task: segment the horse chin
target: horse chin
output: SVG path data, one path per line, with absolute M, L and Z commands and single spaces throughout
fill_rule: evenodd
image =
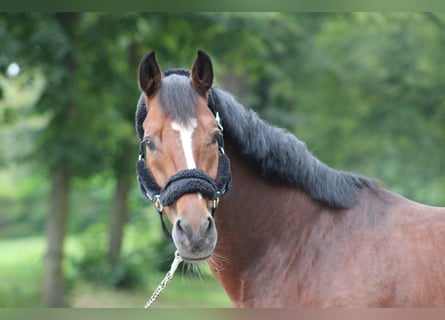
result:
M 188 263 L 196 263 L 203 262 L 211 258 L 212 254 L 206 256 L 198 257 L 191 257 L 185 256 L 180 254 L 182 260 Z

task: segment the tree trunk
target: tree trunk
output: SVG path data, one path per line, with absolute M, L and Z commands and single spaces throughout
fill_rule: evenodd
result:
M 125 223 L 128 215 L 128 204 L 127 200 L 131 185 L 127 178 L 121 178 L 117 180 L 117 183 L 114 196 L 109 229 L 108 259 L 112 264 L 113 264 L 118 262 L 120 255 L 122 244 Z
M 52 172 L 50 200 L 49 209 L 50 209 L 47 224 L 47 250 L 45 260 L 43 287 L 43 302 L 45 306 L 54 307 L 60 307 L 64 306 L 64 278 L 62 266 L 65 229 L 65 225 L 67 218 L 70 180 L 70 176 L 65 168 L 61 167 Z
M 128 214 L 128 196 L 134 180 L 134 158 L 127 156 L 132 153 L 137 147 L 130 143 L 133 139 L 126 138 L 122 142 L 119 150 L 114 159 L 114 176 L 116 180 L 116 187 L 113 202 L 109 227 L 108 258 L 109 262 L 113 264 L 117 263 L 120 257 L 124 233 L 124 228 Z M 128 48 L 128 57 L 127 55 L 129 79 L 134 78 L 134 73 L 138 66 L 140 57 L 139 52 L 140 43 L 137 41 L 132 41 Z M 122 102 L 122 106 L 126 106 L 121 109 L 123 118 L 129 121 L 133 126 L 134 120 L 134 107 L 127 103 L 127 97 Z

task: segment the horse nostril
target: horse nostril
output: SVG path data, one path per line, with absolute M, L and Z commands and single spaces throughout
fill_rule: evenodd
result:
M 201 222 L 200 224 L 192 225 L 188 223 L 187 219 L 178 219 L 175 224 L 175 232 L 178 242 L 179 240 L 184 241 L 193 241 L 201 239 L 205 239 L 212 236 L 216 230 L 215 227 L 215 220 L 211 217 L 205 217 Z
M 181 220 L 179 220 L 176 222 L 176 226 L 178 230 L 179 231 L 184 232 L 184 230 L 182 226 L 181 225 Z
M 207 231 L 210 231 L 213 227 L 213 222 L 214 224 L 213 219 L 212 217 L 208 217 Z

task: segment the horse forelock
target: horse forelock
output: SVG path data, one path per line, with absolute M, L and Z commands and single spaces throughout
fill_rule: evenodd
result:
M 195 117 L 195 109 L 197 92 L 192 86 L 189 78 L 178 74 L 173 74 L 163 79 L 159 94 L 159 105 L 167 117 L 171 118 L 171 120 L 188 126 Z

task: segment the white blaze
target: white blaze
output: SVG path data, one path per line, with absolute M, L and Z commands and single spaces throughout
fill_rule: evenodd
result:
M 174 121 L 171 124 L 172 129 L 179 132 L 181 142 L 186 162 L 187 168 L 190 169 L 196 168 L 196 164 L 193 156 L 192 141 L 193 132 L 197 126 L 197 122 L 196 119 L 192 119 L 188 125 L 184 125 Z

